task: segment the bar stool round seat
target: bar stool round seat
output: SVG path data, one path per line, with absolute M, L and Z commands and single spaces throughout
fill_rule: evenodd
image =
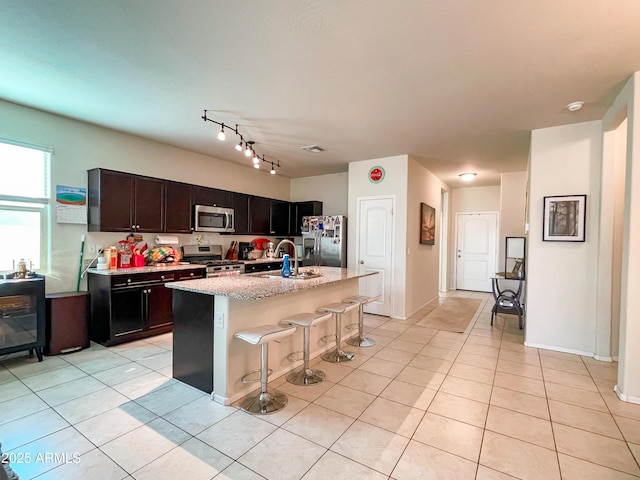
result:
M 354 358 L 354 353 L 345 351 L 341 349 L 342 337 L 342 323 L 341 318 L 343 314 L 357 307 L 356 306 L 343 303 L 333 303 L 318 308 L 318 311 L 325 313 L 331 313 L 334 315 L 336 327 L 336 345 L 335 349 L 321 355 L 321 358 L 326 361 L 333 363 L 339 363 L 349 361 Z
M 261 368 L 247 373 L 242 378 L 242 383 L 249 383 L 257 380 L 248 380 L 247 377 L 252 374 L 260 372 L 260 379 L 261 387 L 258 394 L 252 393 L 246 396 L 241 400 L 240 408 L 245 411 L 256 414 L 268 414 L 273 413 L 283 408 L 287 404 L 288 400 L 284 394 L 275 390 L 267 391 L 267 385 L 269 372 L 268 365 L 268 343 L 285 337 L 291 335 L 295 332 L 295 327 L 288 326 L 268 325 L 264 325 L 257 327 L 237 332 L 234 334 L 234 338 L 242 340 L 253 345 L 261 345 Z
M 358 335 L 346 341 L 347 344 L 359 347 L 370 347 L 375 345 L 375 340 L 364 337 L 364 306 L 380 299 L 380 295 L 371 297 L 367 296 L 360 295 L 356 296 L 352 296 L 342 300 L 343 303 L 350 304 L 357 304 L 359 307 Z
M 313 312 L 315 313 L 304 312 L 282 320 L 281 324 L 298 327 L 302 328 L 304 337 L 303 352 L 303 365 L 301 369 L 297 369 L 287 374 L 286 380 L 294 385 L 305 386 L 317 384 L 325 380 L 326 375 L 323 371 L 311 369 L 309 364 L 310 348 L 310 327 L 317 322 L 328 319 L 332 313 Z

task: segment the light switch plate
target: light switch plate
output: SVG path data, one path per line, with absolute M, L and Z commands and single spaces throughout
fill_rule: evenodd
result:
M 215 328 L 223 329 L 224 327 L 224 313 L 222 312 L 215 312 L 214 315 L 214 322 Z

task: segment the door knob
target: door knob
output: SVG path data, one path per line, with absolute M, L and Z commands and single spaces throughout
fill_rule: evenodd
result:
M 364 261 L 362 260 L 361 259 L 359 263 L 361 264 L 364 264 Z

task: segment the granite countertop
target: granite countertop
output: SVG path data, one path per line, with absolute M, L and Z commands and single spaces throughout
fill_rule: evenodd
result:
M 280 262 L 284 259 L 280 258 L 270 258 L 264 257 L 259 259 L 251 260 L 241 260 L 239 261 L 245 264 L 262 263 L 267 263 Z M 290 259 L 293 260 L 293 258 Z
M 103 270 L 99 270 L 95 268 L 91 268 L 86 271 L 89 273 L 103 275 L 118 275 L 129 274 L 152 273 L 171 271 L 179 270 L 200 269 L 205 268 L 205 265 L 191 264 L 159 264 L 162 266 L 149 266 L 139 267 L 123 268 Z
M 212 295 L 217 295 L 244 300 L 254 300 L 292 293 L 299 291 L 318 287 L 347 280 L 375 274 L 378 272 L 360 274 L 357 270 L 333 267 L 310 267 L 300 269 L 300 271 L 316 270 L 323 274 L 319 277 L 306 280 L 298 279 L 270 278 L 261 277 L 264 273 L 217 277 L 183 281 L 166 284 L 166 287 L 191 292 Z

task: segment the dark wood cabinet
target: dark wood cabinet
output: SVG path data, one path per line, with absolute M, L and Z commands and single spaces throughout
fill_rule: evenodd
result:
M 204 278 L 207 270 L 203 267 L 198 269 L 175 270 L 164 272 L 140 273 L 125 273 L 114 275 L 90 273 L 88 277 L 88 289 L 90 293 L 91 303 L 90 337 L 94 341 L 108 346 L 171 331 L 173 322 L 172 301 L 172 291 L 164 285 L 169 282 L 191 278 Z
M 193 201 L 192 194 L 193 185 L 178 182 L 166 181 L 165 194 L 165 232 L 172 233 L 190 233 L 193 231 L 192 222 Z
M 249 195 L 240 193 L 232 192 L 231 195 L 231 206 L 234 210 L 234 220 L 235 224 L 234 226 L 235 230 L 234 234 L 239 235 L 248 234 L 252 233 L 249 229 Z
M 89 177 L 89 188 L 88 231 L 102 231 L 125 232 L 135 231 L 146 232 L 164 232 L 164 180 L 101 169 L 93 169 L 88 171 Z
M 284 262 L 280 261 L 266 262 L 257 262 L 253 263 L 249 262 L 245 262 L 245 273 L 256 273 L 275 270 L 281 270 Z
M 194 204 L 199 205 L 216 206 L 229 208 L 231 204 L 231 196 L 229 191 L 206 187 L 199 186 L 195 186 L 193 190 L 194 200 Z
M 304 202 L 297 202 L 292 205 L 292 213 L 291 217 L 292 221 L 290 228 L 290 235 L 300 236 L 301 234 L 302 217 L 306 216 L 323 215 L 323 203 L 319 201 L 306 201 Z
M 270 235 L 270 223 L 271 203 L 271 199 L 265 198 L 264 197 L 250 196 L 249 199 L 249 232 L 252 234 Z
M 160 232 L 164 231 L 164 209 L 165 205 L 164 196 L 165 182 L 159 179 L 137 176 L 134 181 L 135 189 L 135 199 L 134 216 L 136 225 L 135 230 L 139 232 Z
M 269 233 L 272 235 L 283 236 L 288 236 L 290 233 L 290 214 L 291 206 L 290 202 L 278 200 L 271 200 L 270 211 L 270 229 Z

